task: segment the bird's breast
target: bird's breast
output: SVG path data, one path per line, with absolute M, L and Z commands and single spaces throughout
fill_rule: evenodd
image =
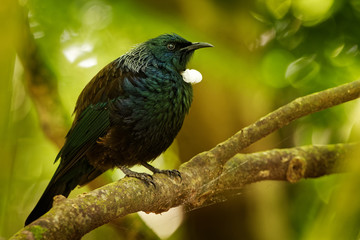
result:
M 113 152 L 112 155 L 116 155 L 117 159 L 121 159 L 122 163 L 130 166 L 143 161 L 148 161 L 154 159 L 169 147 L 180 130 L 184 120 L 185 116 L 188 112 L 192 101 L 192 89 L 191 85 L 177 79 L 155 79 L 150 78 L 143 79 L 138 83 L 124 83 L 124 91 L 127 95 L 116 100 L 112 109 L 111 119 L 112 125 L 111 130 L 105 138 Z
M 134 133 L 140 136 L 144 134 L 148 137 L 157 137 L 162 138 L 168 136 L 170 136 L 174 138 L 181 127 L 185 116 L 188 112 L 192 101 L 192 89 L 190 85 L 176 78 L 174 79 L 155 79 L 149 78 L 147 82 L 143 82 L 128 99 L 128 103 L 130 108 L 128 112 L 131 112 L 127 119 L 130 123 L 132 121 Z

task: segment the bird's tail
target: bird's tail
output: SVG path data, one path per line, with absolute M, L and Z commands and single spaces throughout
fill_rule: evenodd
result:
M 102 173 L 101 171 L 95 169 L 90 165 L 85 157 L 80 160 L 68 170 L 65 173 L 62 171 L 64 167 L 60 162 L 60 164 L 45 190 L 43 194 L 37 204 L 28 217 L 25 222 L 25 226 L 29 224 L 43 215 L 52 208 L 53 201 L 53 197 L 57 195 L 62 195 L 67 197 L 74 188 L 78 185 L 85 184 L 93 179 Z

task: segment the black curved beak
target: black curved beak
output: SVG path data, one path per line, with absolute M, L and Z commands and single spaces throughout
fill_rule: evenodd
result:
M 186 47 L 179 49 L 182 51 L 191 51 L 196 50 L 202 48 L 210 47 L 214 47 L 213 45 L 208 43 L 202 42 L 193 42 L 192 44 Z

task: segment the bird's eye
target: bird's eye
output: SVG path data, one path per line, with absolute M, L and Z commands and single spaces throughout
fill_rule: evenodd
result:
M 167 46 L 168 50 L 172 51 L 173 50 L 175 49 L 175 44 L 173 43 L 168 43 Z

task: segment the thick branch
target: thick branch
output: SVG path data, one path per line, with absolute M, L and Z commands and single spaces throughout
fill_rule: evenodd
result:
M 337 165 L 346 158 L 346 154 L 354 148 L 350 143 L 325 146 L 311 146 L 279 150 L 274 150 L 250 154 L 238 154 L 232 158 L 223 166 L 215 159 L 213 154 L 209 153 L 200 154 L 180 167 L 183 179 L 181 183 L 162 174 L 153 175 L 157 188 L 147 186 L 138 179 L 130 178 L 125 178 L 118 181 L 72 199 L 67 199 L 61 196 L 55 197 L 54 207 L 45 215 L 17 233 L 12 239 L 39 239 L 43 238 L 56 239 L 77 239 L 93 229 L 121 216 L 140 211 L 160 213 L 178 205 L 183 204 L 189 209 L 201 207 L 208 204 L 211 199 L 216 202 L 216 195 L 230 189 L 241 189 L 244 185 L 264 180 L 282 180 L 292 182 L 298 181 L 302 178 L 317 177 L 338 171 Z
M 279 180 L 294 183 L 304 178 L 315 178 L 341 171 L 339 163 L 344 164 L 347 153 L 359 145 L 351 144 L 336 144 L 338 145 L 316 146 L 309 146 L 286 149 L 276 149 L 269 151 L 247 154 L 238 154 L 225 163 L 221 174 L 215 182 L 216 186 L 207 186 L 210 190 L 216 188 L 221 191 L 225 191 L 227 189 L 242 188 L 244 185 L 259 181 L 268 180 Z

